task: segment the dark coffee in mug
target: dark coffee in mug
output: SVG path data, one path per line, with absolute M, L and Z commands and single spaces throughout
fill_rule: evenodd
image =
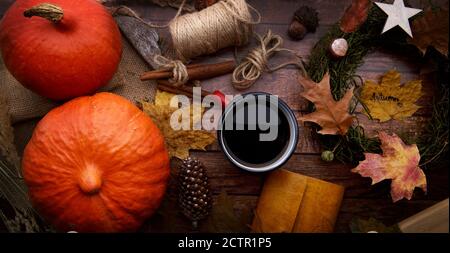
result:
M 257 126 L 257 129 L 251 130 L 248 124 L 244 124 L 244 130 L 223 130 L 223 140 L 226 145 L 234 156 L 242 162 L 256 165 L 268 163 L 275 159 L 286 149 L 290 135 L 289 126 L 286 118 L 282 111 L 278 109 L 278 136 L 272 141 L 260 141 L 260 134 L 269 132 L 267 130 L 263 130 Z
M 240 99 L 234 100 L 225 110 L 222 116 L 221 123 L 221 130 L 218 131 L 218 136 L 219 142 L 225 154 L 233 163 L 239 167 L 247 170 L 260 172 L 274 169 L 280 166 L 287 161 L 295 149 L 298 137 L 298 131 L 297 122 L 292 112 L 286 104 L 279 99 L 270 99 L 272 95 L 265 93 L 250 93 L 245 95 Z M 248 99 L 248 96 L 265 96 L 266 99 Z M 227 121 L 229 123 L 228 127 L 225 127 Z

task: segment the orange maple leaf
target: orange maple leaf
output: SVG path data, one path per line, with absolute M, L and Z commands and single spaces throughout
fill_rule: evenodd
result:
M 420 187 L 426 194 L 427 186 L 425 174 L 419 166 L 420 156 L 419 151 L 416 145 L 406 145 L 398 136 L 394 134 L 391 136 L 384 132 L 379 132 L 379 138 L 381 142 L 381 147 L 383 151 L 382 155 L 370 153 L 365 153 L 365 160 L 360 162 L 358 166 L 351 171 L 357 173 L 364 177 L 370 177 L 372 180 L 372 185 L 377 183 L 385 179 L 391 179 L 391 195 L 393 202 L 395 202 L 404 198 L 411 200 L 415 187 Z
M 304 91 L 300 95 L 314 103 L 316 110 L 309 114 L 302 116 L 299 120 L 303 122 L 307 121 L 316 123 L 323 128 L 317 133 L 323 134 L 338 135 L 336 134 L 345 135 L 353 121 L 353 116 L 348 113 L 349 104 L 353 96 L 353 88 L 348 90 L 340 101 L 335 101 L 331 93 L 330 86 L 330 77 L 327 72 L 319 83 L 316 83 L 310 79 L 299 75 L 299 82 L 304 87 Z

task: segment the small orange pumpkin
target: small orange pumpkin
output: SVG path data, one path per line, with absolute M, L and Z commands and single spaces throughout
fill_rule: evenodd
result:
M 42 96 L 56 100 L 65 100 L 93 93 L 111 80 L 119 65 L 122 53 L 121 35 L 118 27 L 111 15 L 97 0 L 17 0 L 10 7 L 0 22 L 0 49 L 5 65 L 14 77 L 24 86 Z
M 169 173 L 169 159 L 162 134 L 152 120 L 128 100 L 110 93 L 99 93 L 93 96 L 87 96 L 74 99 L 50 111 L 39 123 L 25 149 L 22 163 L 25 181 L 29 188 L 30 198 L 40 214 L 58 229 L 64 231 L 73 230 L 83 232 L 116 232 L 133 231 L 139 228 L 143 221 L 151 216 L 159 206 L 165 192 Z

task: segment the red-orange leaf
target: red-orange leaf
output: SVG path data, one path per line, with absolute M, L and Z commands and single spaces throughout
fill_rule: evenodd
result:
M 358 173 L 364 177 L 368 177 L 372 178 L 372 185 L 377 183 L 385 179 L 391 179 L 391 196 L 394 202 L 395 202 L 404 198 L 410 200 L 413 194 L 415 187 L 420 187 L 425 193 L 427 185 L 425 174 L 419 166 L 420 156 L 419 151 L 416 145 L 406 145 L 398 136 L 394 134 L 392 136 L 380 131 L 379 136 L 381 143 L 381 147 L 383 151 L 382 155 L 370 153 L 365 153 L 365 160 L 359 163 L 357 167 L 352 170 L 352 172 Z
M 429 9 L 425 11 L 423 15 L 413 20 L 411 28 L 415 37 L 408 39 L 408 42 L 414 45 L 424 54 L 425 54 L 428 47 L 431 46 L 445 56 L 449 55 L 448 54 L 449 36 L 449 12 L 448 7 L 444 7 L 436 11 Z
M 352 4 L 348 7 L 343 16 L 340 23 L 340 28 L 342 32 L 348 33 L 353 32 L 361 25 L 366 21 L 371 4 L 371 0 L 353 0 Z

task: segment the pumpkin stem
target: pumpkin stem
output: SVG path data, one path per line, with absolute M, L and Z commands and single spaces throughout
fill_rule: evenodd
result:
M 86 194 L 92 195 L 93 194 L 98 193 L 102 185 L 102 180 L 100 171 L 97 168 L 93 167 L 89 167 L 87 168 L 81 172 L 80 177 L 79 184 L 80 190 Z
M 60 22 L 63 18 L 64 14 L 62 8 L 53 4 L 47 3 L 43 3 L 32 7 L 24 11 L 24 16 L 30 18 L 33 16 L 38 16 L 46 19 L 56 24 Z

